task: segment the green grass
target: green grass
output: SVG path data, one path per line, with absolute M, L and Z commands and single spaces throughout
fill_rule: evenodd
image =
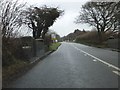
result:
M 62 44 L 58 42 L 54 43 L 52 43 L 49 48 L 50 51 L 54 51 L 58 49 L 57 48 Z

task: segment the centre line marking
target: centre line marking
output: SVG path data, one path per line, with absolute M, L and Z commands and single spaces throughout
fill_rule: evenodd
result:
M 75 46 L 72 45 L 74 48 L 84 53 L 84 54 L 88 54 L 86 55 L 90 56 L 95 59 L 104 64 L 117 70 L 120 71 L 120 67 L 119 69 L 118 67 L 111 64 L 107 62 L 105 62 L 105 61 L 98 58 L 84 51 L 80 49 Z

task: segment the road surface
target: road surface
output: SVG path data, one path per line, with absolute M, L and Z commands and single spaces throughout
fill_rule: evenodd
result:
M 24 75 L 19 78 L 13 82 L 7 87 L 12 88 L 118 88 L 118 78 L 120 74 L 117 72 L 120 70 L 118 67 L 118 54 L 120 55 L 120 53 L 115 52 L 115 51 L 106 50 L 98 48 L 96 48 L 80 44 L 63 42 L 61 46 L 58 49 L 58 50 L 48 56 L 48 57 L 41 61 Z

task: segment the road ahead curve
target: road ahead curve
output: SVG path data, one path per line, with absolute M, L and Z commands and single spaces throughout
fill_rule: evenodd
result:
M 12 88 L 118 88 L 118 79 L 119 75 L 115 72 L 118 71 L 114 68 L 106 65 L 98 60 L 97 59 L 99 59 L 118 67 L 118 53 L 116 52 L 91 47 L 80 44 L 70 43 L 63 42 L 61 46 L 58 49 L 58 50 L 53 53 L 43 60 L 41 61 L 29 71 L 24 75 L 16 80 L 17 81 L 11 82 L 11 84 L 7 87 Z M 97 57 L 97 58 L 96 60 L 96 58 L 93 57 Z

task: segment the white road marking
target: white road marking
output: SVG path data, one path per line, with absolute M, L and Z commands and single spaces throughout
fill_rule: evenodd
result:
M 116 71 L 114 71 L 112 72 L 120 76 L 120 72 Z
M 93 61 L 96 62 L 98 60 L 94 59 Z
M 104 64 L 117 70 L 118 71 L 120 71 L 120 67 L 119 69 L 118 67 L 111 64 L 107 62 L 105 62 L 105 61 L 98 58 L 82 50 L 72 45 L 74 48 L 84 53 L 84 54 L 88 54 L 86 55 L 90 56 L 95 59 Z

